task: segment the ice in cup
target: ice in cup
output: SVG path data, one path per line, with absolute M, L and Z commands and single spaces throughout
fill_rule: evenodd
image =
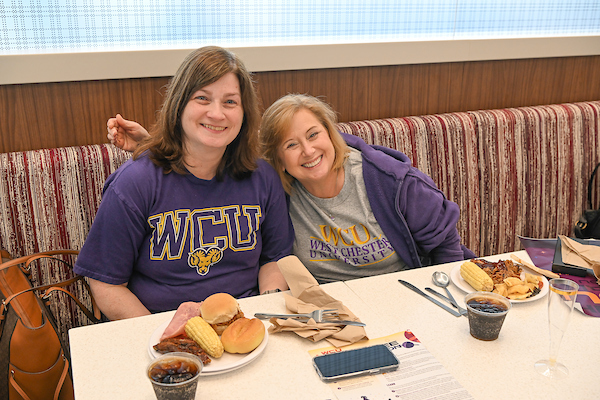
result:
M 147 369 L 147 375 L 151 382 L 158 400 L 194 400 L 199 377 L 203 367 L 202 361 L 196 356 L 192 354 L 181 352 L 174 352 L 164 354 L 151 362 Z
M 497 339 L 507 313 L 511 307 L 510 301 L 505 297 L 495 293 L 478 291 L 465 295 L 465 302 L 467 307 L 470 330 L 471 335 L 479 340 L 490 341 Z

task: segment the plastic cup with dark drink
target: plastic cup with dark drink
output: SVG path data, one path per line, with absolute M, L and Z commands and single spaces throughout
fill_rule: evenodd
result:
M 156 396 L 158 400 L 194 400 L 199 377 L 203 367 L 202 361 L 196 356 L 192 354 L 180 352 L 174 352 L 172 353 L 167 353 L 157 358 L 150 363 L 147 370 L 147 375 L 152 383 Z
M 511 309 L 511 304 L 509 300 L 503 296 L 490 292 L 474 292 L 465 296 L 465 301 L 467 308 L 471 336 L 481 340 L 490 341 L 497 339 L 507 313 Z

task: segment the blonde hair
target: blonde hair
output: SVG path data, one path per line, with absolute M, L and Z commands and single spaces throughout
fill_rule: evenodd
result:
M 236 138 L 228 145 L 217 170 L 217 179 L 221 181 L 225 172 L 237 179 L 243 179 L 256 169 L 259 152 L 258 129 L 260 118 L 258 99 L 251 75 L 237 56 L 228 50 L 215 46 L 208 46 L 196 50 L 187 56 L 169 83 L 164 101 L 156 122 L 150 133 L 150 138 L 139 146 L 134 153 L 134 160 L 146 151 L 150 151 L 150 159 L 166 173 L 173 171 L 180 174 L 186 174 L 186 168 L 183 159 L 184 154 L 181 116 L 192 95 L 198 90 L 217 81 L 228 73 L 233 73 L 239 81 L 241 96 L 241 103 L 244 113 L 242 125 Z
M 280 147 L 285 139 L 295 113 L 303 109 L 309 110 L 326 129 L 335 151 L 335 157 L 332 169 L 337 170 L 343 167 L 343 163 L 349 152 L 349 148 L 341 135 L 336 128 L 337 118 L 335 111 L 325 102 L 315 97 L 304 94 L 288 94 L 275 101 L 263 114 L 260 132 L 260 136 L 263 158 L 272 165 L 279 175 L 285 190 L 289 195 L 295 178 L 285 171 L 283 164 L 278 155 Z

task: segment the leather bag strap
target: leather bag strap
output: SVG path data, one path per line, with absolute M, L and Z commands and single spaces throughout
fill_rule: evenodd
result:
M 54 400 L 58 400 L 65 380 L 69 370 L 69 361 L 67 357 L 66 356 L 65 358 L 63 353 L 63 358 L 65 362 L 63 370 L 61 374 L 61 376 L 56 388 L 54 396 Z
M 42 299 L 45 301 L 49 298 L 51 294 L 55 293 L 58 291 L 62 292 L 68 295 L 77 305 L 88 318 L 94 323 L 100 322 L 101 318 L 101 314 L 99 309 L 97 306 L 93 297 L 91 298 L 92 306 L 92 310 L 88 309 L 78 298 L 69 291 L 61 287 L 53 286 L 46 290 L 42 296 Z
M 47 257 L 55 255 L 64 254 L 69 254 L 76 255 L 80 252 L 76 250 L 68 250 L 62 249 L 64 250 L 55 250 L 37 253 L 33 255 L 25 256 L 7 261 L 7 262 L 0 264 L 0 270 L 2 270 L 16 265 L 28 263 L 26 264 L 29 265 L 28 260 L 33 258 L 38 259 L 43 257 Z
M 43 300 L 46 300 L 53 291 L 59 290 L 65 293 L 71 297 L 85 314 L 93 323 L 97 323 L 102 321 L 102 316 L 101 311 L 97 304 L 93 295 L 90 287 L 86 279 L 83 276 L 79 275 L 72 279 L 78 278 L 86 289 L 90 297 L 90 301 L 92 306 L 91 312 L 87 307 L 82 304 L 80 300 L 73 295 L 70 291 L 57 287 L 57 285 L 53 285 L 49 288 L 46 291 L 42 297 Z
M 66 286 L 75 282 L 82 279 L 82 276 L 77 276 L 67 280 L 59 282 L 52 284 L 43 285 L 29 288 L 13 294 L 7 297 L 3 300 L 3 304 L 7 307 L 10 302 L 15 298 L 25 293 L 32 291 L 40 290 L 44 290 L 48 289 L 52 287 L 59 287 Z
M 18 384 L 14 378 L 14 374 L 12 370 L 9 376 L 9 382 L 11 385 L 23 399 L 24 400 L 31 400 L 30 398 Z
M 4 315 L 11 301 L 15 298 L 27 292 L 39 290 L 45 290 L 44 294 L 40 296 L 45 302 L 53 292 L 60 291 L 66 294 L 74 300 L 77 305 L 82 311 L 93 323 L 97 323 L 101 321 L 101 313 L 91 293 L 89 286 L 83 276 L 78 275 L 76 277 L 63 281 L 51 284 L 32 287 L 11 295 L 2 301 L 2 305 L 0 307 L 0 315 Z M 80 280 L 81 280 L 91 297 L 92 306 L 92 310 L 88 309 L 78 298 L 69 291 L 63 288 L 63 287 L 71 284 Z
M 58 400 L 65 380 L 68 373 L 69 367 L 69 361 L 63 354 L 64 366 L 53 397 L 53 400 Z M 9 382 L 11 385 L 24 400 L 31 400 L 29 396 L 25 392 L 19 385 L 14 378 L 14 374 L 12 371 L 9 375 Z
M 594 169 L 590 177 L 588 184 L 588 199 L 589 207 L 590 209 L 594 209 L 592 202 L 592 201 L 593 181 L 599 167 L 600 167 L 600 163 L 598 163 Z
M 77 305 L 81 310 L 93 323 L 97 323 L 101 321 L 101 314 L 88 283 L 82 275 L 77 275 L 72 278 L 58 282 L 29 288 L 17 293 L 12 294 L 2 301 L 0 308 L 0 324 L 11 301 L 18 296 L 24 293 L 32 291 L 46 291 L 41 297 L 46 303 L 51 294 L 61 291 L 74 300 Z M 80 252 L 76 250 L 55 250 L 37 253 L 29 256 L 22 257 L 0 264 L 0 271 L 7 268 L 24 264 L 21 268 L 25 274 L 29 274 L 31 263 L 37 260 L 48 258 L 61 262 L 71 267 L 71 265 L 63 260 L 55 257 L 55 255 L 66 254 L 76 255 Z M 88 309 L 72 292 L 62 288 L 78 281 L 80 281 L 90 295 L 92 306 L 92 310 Z

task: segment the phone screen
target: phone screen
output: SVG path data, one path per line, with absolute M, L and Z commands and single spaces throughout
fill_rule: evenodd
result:
M 313 363 L 318 373 L 322 380 L 330 380 L 356 376 L 363 374 L 372 374 L 394 370 L 398 368 L 399 362 L 389 348 L 385 345 L 381 344 L 362 348 L 334 353 L 318 356 L 313 359 Z

